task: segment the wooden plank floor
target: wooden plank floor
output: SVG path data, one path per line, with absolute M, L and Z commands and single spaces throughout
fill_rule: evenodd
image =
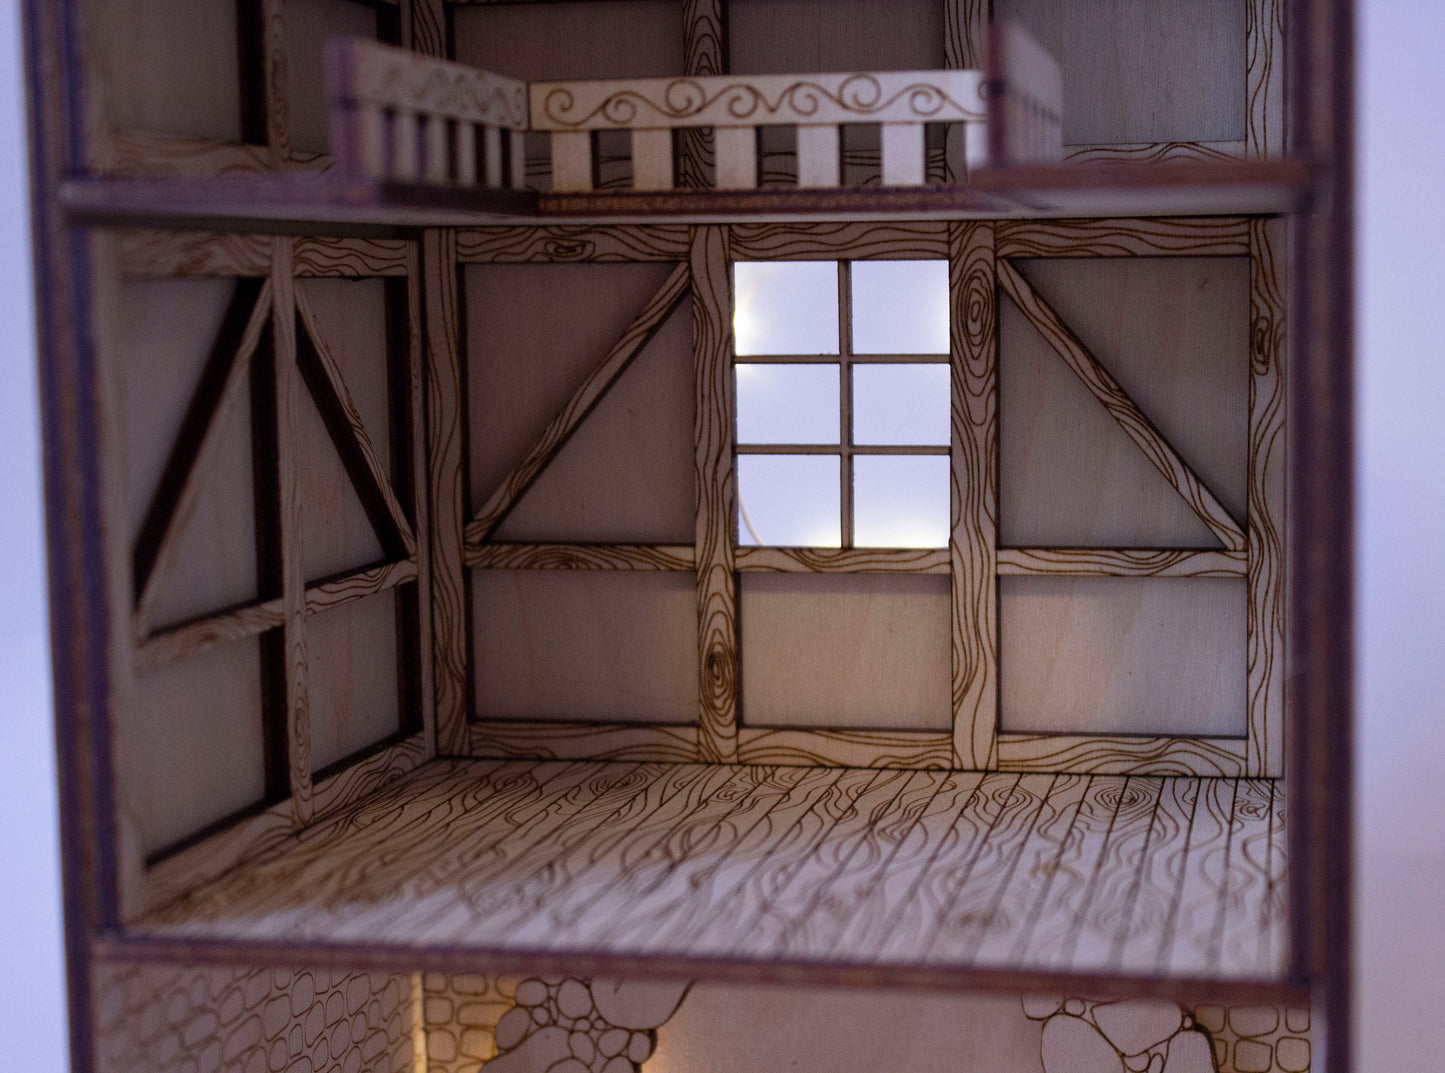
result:
M 157 912 L 135 930 L 158 936 L 301 942 L 316 940 L 503 950 L 742 957 L 852 964 L 919 964 L 1248 980 L 1277 978 L 1284 970 L 1282 785 L 1258 780 L 942 772 L 609 762 L 446 761 L 435 763 Z

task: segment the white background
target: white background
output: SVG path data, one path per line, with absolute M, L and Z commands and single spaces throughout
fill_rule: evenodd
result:
M 1439 342 L 1445 315 L 1445 5 L 1435 0 L 1361 0 L 1360 76 L 1360 550 L 1358 929 L 1361 1073 L 1445 1070 L 1445 637 L 1445 355 Z M 64 1064 L 55 805 L 45 632 L 33 334 L 31 316 L 17 1 L 0 0 L 0 491 L 0 971 L 0 1029 L 6 1070 L 59 1073 Z

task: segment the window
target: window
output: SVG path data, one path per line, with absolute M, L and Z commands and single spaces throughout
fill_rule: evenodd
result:
M 743 545 L 831 547 L 939 547 L 949 543 L 950 380 L 947 261 L 739 262 L 734 265 L 737 432 L 738 542 Z

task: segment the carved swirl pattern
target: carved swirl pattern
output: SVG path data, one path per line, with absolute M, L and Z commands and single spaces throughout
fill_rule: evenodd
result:
M 632 87 L 613 92 L 594 105 L 590 98 L 581 100 L 568 85 L 555 85 L 540 94 L 540 110 L 546 121 L 564 129 L 603 125 L 618 127 L 667 126 L 729 121 L 743 125 L 769 122 L 832 121 L 839 110 L 851 119 L 872 118 L 901 107 L 913 121 L 959 120 L 979 115 L 977 110 L 955 99 L 939 85 L 916 80 L 890 91 L 876 74 L 857 72 L 835 84 L 809 79 L 793 81 L 771 97 L 757 81 L 731 81 L 723 85 L 687 78 L 663 82 L 655 93 Z

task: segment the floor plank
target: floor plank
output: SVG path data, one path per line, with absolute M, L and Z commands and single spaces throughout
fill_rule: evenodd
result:
M 446 761 L 434 762 L 155 912 L 136 929 L 152 935 L 586 953 L 634 953 L 865 964 L 978 966 L 1256 979 L 1280 975 L 1286 952 L 1283 790 L 1270 780 L 982 773 L 575 761 Z

